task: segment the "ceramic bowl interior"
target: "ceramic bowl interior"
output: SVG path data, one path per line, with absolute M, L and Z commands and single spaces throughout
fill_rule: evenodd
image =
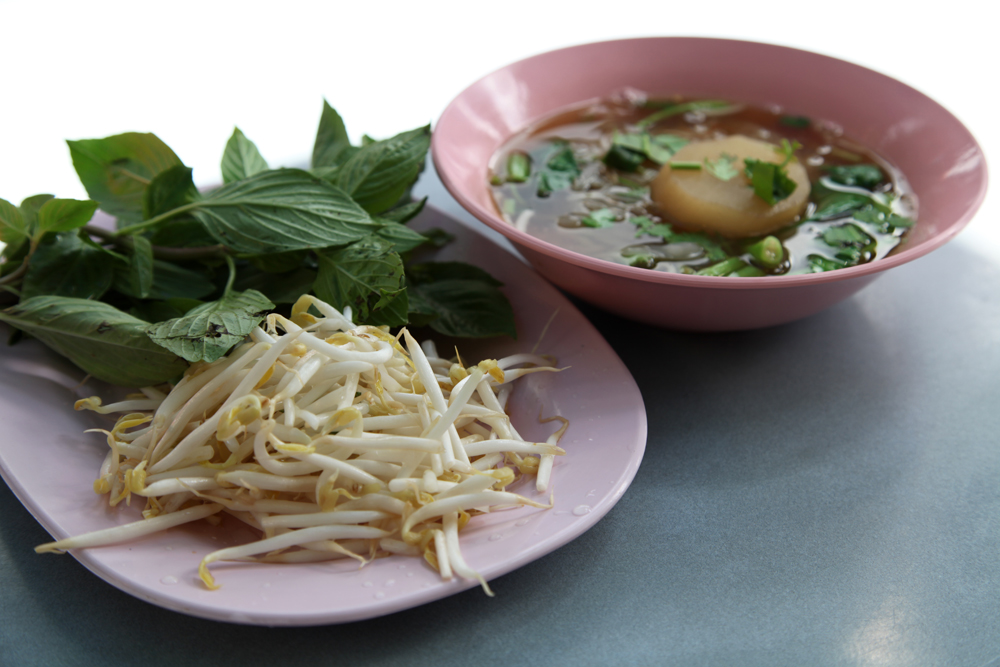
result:
M 987 181 L 985 157 L 969 131 L 942 106 L 909 86 L 864 67 L 806 51 L 759 43 L 717 39 L 664 37 L 592 43 L 549 52 L 511 64 L 480 79 L 451 102 L 439 120 L 432 141 L 432 156 L 441 179 L 453 196 L 477 218 L 506 236 L 545 278 L 578 297 L 629 318 L 671 328 L 695 330 L 735 330 L 774 325 L 813 314 L 854 293 L 881 272 L 920 257 L 948 241 L 968 223 L 985 196 Z M 501 218 L 491 197 L 487 169 L 492 155 L 513 135 L 559 109 L 609 95 L 628 87 L 659 95 L 731 99 L 761 106 L 777 105 L 789 112 L 831 122 L 902 170 L 918 198 L 918 222 L 902 248 L 889 257 L 868 264 L 825 273 L 758 278 L 717 278 L 656 272 L 588 257 L 540 240 L 514 228 Z

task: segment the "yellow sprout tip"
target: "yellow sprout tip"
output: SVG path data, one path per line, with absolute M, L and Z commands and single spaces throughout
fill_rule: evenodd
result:
M 216 584 L 214 579 L 208 569 L 207 558 L 202 560 L 198 568 L 199 576 L 205 585 L 210 590 L 216 590 L 220 588 L 220 585 Z

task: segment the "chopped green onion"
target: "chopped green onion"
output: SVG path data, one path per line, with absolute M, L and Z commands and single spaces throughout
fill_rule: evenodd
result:
M 768 269 L 773 269 L 779 267 L 784 260 L 784 249 L 779 239 L 774 236 L 768 236 L 763 239 L 747 247 L 745 251 L 751 255 L 758 264 Z
M 697 271 L 697 275 L 722 277 L 749 266 L 746 262 L 737 257 L 733 257 L 701 270 Z
M 730 275 L 738 277 L 762 277 L 766 275 L 764 271 L 756 266 L 749 265 L 730 274 Z
M 524 182 L 528 180 L 531 172 L 531 164 L 529 156 L 521 152 L 514 152 L 508 157 L 507 166 L 507 180 L 513 182 Z
M 671 169 L 682 170 L 702 170 L 702 163 L 695 161 L 671 161 L 667 163 Z

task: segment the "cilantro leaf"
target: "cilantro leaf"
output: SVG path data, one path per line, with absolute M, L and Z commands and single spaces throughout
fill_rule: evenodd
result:
M 595 228 L 605 228 L 613 226 L 619 216 L 614 210 L 607 208 L 603 208 L 591 212 L 581 220 L 581 224 L 586 227 Z
M 574 180 L 581 172 L 571 147 L 565 142 L 556 142 L 551 146 L 554 150 L 544 162 L 539 174 L 537 193 L 539 197 L 547 197 L 553 192 L 570 188 Z
M 873 164 L 857 164 L 826 167 L 824 170 L 831 181 L 848 186 L 865 188 L 871 190 L 885 181 L 885 175 L 879 167 Z
M 723 153 L 717 160 L 711 160 L 707 158 L 704 160 L 705 168 L 715 177 L 723 181 L 729 181 L 740 173 L 735 166 L 738 157 L 732 155 Z
M 650 218 L 646 216 L 640 216 L 630 219 L 638 228 L 637 237 L 647 234 L 653 236 L 657 236 L 669 243 L 677 243 L 686 242 L 696 244 L 704 248 L 709 259 L 716 261 L 727 258 L 728 254 L 719 243 L 702 233 L 693 233 L 675 232 L 672 226 L 666 223 L 656 223 Z
M 746 174 L 756 195 L 771 206 L 788 197 L 795 191 L 797 185 L 787 174 L 781 165 L 750 158 L 744 160 Z

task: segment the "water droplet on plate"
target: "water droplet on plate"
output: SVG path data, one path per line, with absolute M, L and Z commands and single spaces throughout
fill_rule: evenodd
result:
M 162 584 L 169 585 L 174 585 L 178 583 L 177 577 L 170 575 L 161 578 L 160 581 Z
M 489 536 L 488 540 L 491 541 L 496 541 L 501 540 L 503 536 L 500 534 L 493 534 Z
M 385 582 L 384 586 L 389 587 L 393 586 L 396 583 L 394 579 L 390 579 Z
M 385 593 L 383 592 L 378 592 L 374 594 L 375 599 L 382 599 L 385 597 Z
M 572 513 L 576 516 L 582 516 L 587 514 L 591 512 L 591 507 L 587 505 L 580 505 L 573 509 Z
M 516 522 L 515 525 L 520 527 L 526 525 L 529 521 L 529 519 L 525 518 L 527 519 L 522 519 Z
M 369 581 L 365 581 L 362 585 L 364 587 L 369 588 L 374 586 L 373 582 Z

